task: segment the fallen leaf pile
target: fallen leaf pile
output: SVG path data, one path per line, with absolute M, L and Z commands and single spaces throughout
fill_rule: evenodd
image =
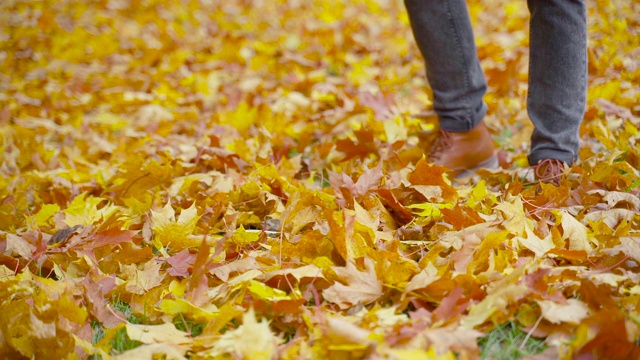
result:
M 163 354 L 169 359 L 238 358 L 246 359 L 303 358 L 473 359 L 479 356 L 478 340 L 499 325 L 512 321 L 532 338 L 544 339 L 546 356 L 566 359 L 588 354 L 627 360 L 640 357 L 640 67 L 640 3 L 633 0 L 589 1 L 589 91 L 579 161 L 559 186 L 534 184 L 525 158 L 532 127 L 527 118 L 528 12 L 524 0 L 470 1 L 479 54 L 489 83 L 487 122 L 501 151 L 501 170 L 481 172 L 475 181 L 453 185 L 446 169 L 429 164 L 423 157 L 437 133 L 424 68 L 401 1 L 262 0 L 60 0 L 50 1 L 4 0 L 0 2 L 0 352 L 1 358 L 149 358 Z

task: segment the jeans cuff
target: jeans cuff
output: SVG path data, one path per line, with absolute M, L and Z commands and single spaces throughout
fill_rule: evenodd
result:
M 469 112 L 472 116 L 452 116 L 438 113 L 440 128 L 450 132 L 464 132 L 472 130 L 481 123 L 487 113 L 488 107 L 483 101 L 482 104 L 479 108 Z
M 556 159 L 564 162 L 570 166 L 576 161 L 576 157 L 571 153 L 566 152 L 562 151 L 556 151 L 548 149 L 542 149 L 536 151 L 529 154 L 528 159 L 530 165 L 535 166 L 539 162 L 548 159 Z

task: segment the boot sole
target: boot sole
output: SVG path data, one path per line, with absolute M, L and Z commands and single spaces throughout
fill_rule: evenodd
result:
M 499 166 L 499 162 L 496 153 L 489 158 L 477 164 L 474 168 L 468 169 L 458 169 L 459 173 L 458 173 L 453 177 L 457 180 L 465 179 L 476 176 L 476 171 L 480 169 L 497 169 Z

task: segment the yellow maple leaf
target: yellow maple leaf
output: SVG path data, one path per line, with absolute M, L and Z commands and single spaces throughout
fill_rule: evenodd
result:
M 501 263 L 497 261 L 495 255 L 498 255 L 501 244 L 505 243 L 508 233 L 507 231 L 495 231 L 486 235 L 478 247 L 474 252 L 474 259 L 470 265 L 471 271 L 476 271 L 480 269 L 494 269 L 500 271 L 502 271 Z
M 40 210 L 34 215 L 35 224 L 39 227 L 43 227 L 49 225 L 49 221 L 60 209 L 59 205 L 55 204 L 47 204 L 42 206 Z
M 77 225 L 90 225 L 100 220 L 106 219 L 118 212 L 121 209 L 117 206 L 109 203 L 105 206 L 98 209 L 98 205 L 106 201 L 106 199 L 92 196 L 85 192 L 75 197 L 74 198 L 64 211 L 65 217 L 64 222 L 70 227 Z
M 266 301 L 270 301 L 291 300 L 292 298 L 284 291 L 277 289 L 271 287 L 261 282 L 253 280 L 250 280 L 247 289 L 258 298 Z
M 569 250 L 578 251 L 585 251 L 589 254 L 594 249 L 588 236 L 588 231 L 585 225 L 576 220 L 572 215 L 565 211 L 559 210 L 552 211 L 560 221 L 563 229 L 563 240 L 568 240 L 569 246 Z
M 246 359 L 267 360 L 273 359 L 277 353 L 277 346 L 283 341 L 273 334 L 266 320 L 258 322 L 256 318 L 253 308 L 243 314 L 243 324 L 236 329 L 225 332 L 213 345 L 213 348 L 209 351 L 207 355 L 212 356 L 220 356 L 226 354 L 230 355 L 236 358 Z
M 177 345 L 191 343 L 192 339 L 185 333 L 176 329 L 175 325 L 169 322 L 158 325 L 148 325 L 127 323 L 126 328 L 127 334 L 131 340 L 139 341 L 145 344 L 153 344 L 158 343 L 173 344 Z
M 526 237 L 517 236 L 513 239 L 518 241 L 521 245 L 535 253 L 536 256 L 540 257 L 544 256 L 547 252 L 556 247 L 552 239 L 552 235 L 550 234 L 544 238 L 538 237 L 532 230 L 526 229 Z
M 159 211 L 151 211 L 152 228 L 154 235 L 153 243 L 158 250 L 168 246 L 173 251 L 177 252 L 200 244 L 201 240 L 192 236 L 199 219 L 195 205 L 195 201 L 188 209 L 183 209 L 176 220 L 175 211 L 169 202 Z
M 514 197 L 508 201 L 502 202 L 494 207 L 503 213 L 505 221 L 505 228 L 515 235 L 525 236 L 527 230 L 533 230 L 533 221 L 526 216 L 521 197 Z
M 426 352 L 421 349 L 395 349 L 389 350 L 389 354 L 393 356 L 394 359 L 401 360 L 453 360 L 457 359 L 456 354 L 450 351 L 443 354 L 437 354 L 433 348 L 429 348 Z
M 531 292 L 531 291 L 527 286 L 519 284 L 505 284 L 487 296 L 480 302 L 471 306 L 469 312 L 468 316 L 464 317 L 461 322 L 462 327 L 469 329 L 481 324 L 491 317 L 495 312 L 502 312 L 511 304 L 519 300 Z
M 587 304 L 577 299 L 569 299 L 564 303 L 560 304 L 550 300 L 536 300 L 541 309 L 542 315 L 545 319 L 553 323 L 557 324 L 562 322 L 566 322 L 574 324 L 580 324 L 585 318 L 589 316 L 591 312 Z
M 368 304 L 378 299 L 382 294 L 382 284 L 376 274 L 373 261 L 365 257 L 365 271 L 359 271 L 352 262 L 348 262 L 346 267 L 332 267 L 336 274 L 348 284 L 346 285 L 337 282 L 323 291 L 323 297 L 329 301 L 338 304 L 340 308 L 345 309 L 357 304 Z
M 177 315 L 182 314 L 197 321 L 201 321 L 208 322 L 214 319 L 217 315 L 218 309 L 214 304 L 210 304 L 206 309 L 195 305 L 188 301 L 183 299 L 164 299 L 159 303 L 159 308 L 163 313 L 174 316 Z
M 239 104 L 235 111 L 225 113 L 220 115 L 220 122 L 223 124 L 227 124 L 231 125 L 241 133 L 239 134 L 245 134 L 256 121 L 258 114 L 258 107 L 251 107 L 247 102 L 243 102 Z
M 161 263 L 153 259 L 144 264 L 143 270 L 139 270 L 136 264 L 125 265 L 121 265 L 121 272 L 123 277 L 127 279 L 126 286 L 126 290 L 136 294 L 142 294 L 159 285 L 167 274 L 161 271 L 160 273 Z
M 453 207 L 453 205 L 449 203 L 441 204 L 437 203 L 423 202 L 425 203 L 413 204 L 407 206 L 407 208 L 421 210 L 414 212 L 414 214 L 423 218 L 422 221 L 427 223 L 435 221 L 441 219 L 442 215 L 441 209 L 449 209 Z
M 234 233 L 230 240 L 238 246 L 245 246 L 254 243 L 259 240 L 261 230 L 245 230 L 242 224 Z
M 436 267 L 430 261 L 425 268 L 417 274 L 411 278 L 411 279 L 406 285 L 405 289 L 406 293 L 425 288 L 430 284 L 436 281 L 441 278 Z
M 169 360 L 185 360 L 189 359 L 185 356 L 188 346 L 186 345 L 180 346 L 163 343 L 155 343 L 151 344 L 144 344 L 133 349 L 124 352 L 112 358 L 115 360 L 127 360 L 150 359 L 155 359 L 157 358 Z M 103 358 L 108 356 L 106 352 Z

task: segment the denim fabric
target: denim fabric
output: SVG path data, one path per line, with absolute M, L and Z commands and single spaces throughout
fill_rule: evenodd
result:
M 584 0 L 527 0 L 531 15 L 530 37 L 529 91 L 527 101 L 528 114 L 535 127 L 532 137 L 529 161 L 532 165 L 544 159 L 553 158 L 572 164 L 577 157 L 579 148 L 579 127 L 584 116 L 587 86 L 587 35 L 586 6 Z M 434 93 L 434 109 L 439 118 L 441 128 L 448 131 L 459 132 L 470 130 L 482 121 L 487 109 L 482 99 L 486 91 L 486 82 L 477 55 L 473 33 L 466 2 L 462 0 L 405 0 L 413 32 L 426 64 L 427 76 Z

